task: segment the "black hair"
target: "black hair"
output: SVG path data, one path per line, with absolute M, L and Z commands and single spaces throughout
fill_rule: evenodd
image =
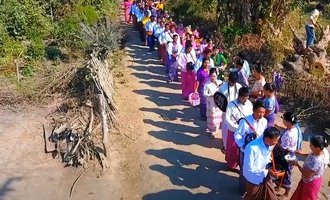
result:
M 324 137 L 320 135 L 315 135 L 317 136 L 313 136 L 310 140 L 310 143 L 315 147 L 317 147 L 321 149 L 322 150 L 328 146 L 328 142 Z
M 276 90 L 276 86 L 272 83 L 266 83 L 263 88 L 265 90 L 270 92 L 274 92 Z
M 320 11 L 324 11 L 324 5 L 320 3 L 318 5 L 317 3 L 316 9 Z
M 192 41 L 191 40 L 187 40 L 185 46 L 186 50 L 187 49 L 191 47 L 192 47 Z
M 272 139 L 280 136 L 280 130 L 276 129 L 278 128 L 273 127 L 269 127 L 264 131 L 263 136 L 264 138 L 268 138 Z
M 208 43 L 212 41 L 212 39 L 208 37 L 207 39 L 206 37 L 206 42 Z
M 294 113 L 290 112 L 285 112 L 283 115 L 283 119 L 288 122 L 294 125 L 295 124 L 297 123 L 297 118 Z
M 241 58 L 236 61 L 236 65 L 243 66 L 244 63 L 244 59 Z
M 237 83 L 239 79 L 239 76 L 237 71 L 232 71 L 229 73 L 229 77 L 228 78 L 229 82 L 233 83 Z
M 186 65 L 186 69 L 190 69 L 193 70 L 194 68 L 194 63 L 192 62 L 188 62 Z
M 239 89 L 238 96 L 240 97 L 244 97 L 249 96 L 249 91 L 248 87 L 242 87 Z
M 209 71 L 209 75 L 212 75 L 210 74 L 216 73 L 217 75 L 217 71 L 216 68 L 211 68 Z
M 203 58 L 202 63 L 202 67 L 204 63 L 208 60 L 209 61 L 211 59 L 207 58 Z
M 254 69 L 255 71 L 261 74 L 264 74 L 265 72 L 264 68 L 262 67 L 261 63 L 257 63 L 255 68 Z
M 185 32 L 185 36 L 191 37 L 191 34 L 187 32 L 186 34 Z
M 253 111 L 255 111 L 259 109 L 260 108 L 265 108 L 265 105 L 263 101 L 259 100 L 258 100 L 254 102 L 253 105 Z
M 242 59 L 244 60 L 245 58 L 245 56 L 243 52 L 239 52 L 237 56 Z
M 178 38 L 179 37 L 178 34 L 175 34 L 174 33 L 173 38 L 176 37 Z
M 203 54 L 208 54 L 212 52 L 209 48 L 206 48 L 203 52 Z

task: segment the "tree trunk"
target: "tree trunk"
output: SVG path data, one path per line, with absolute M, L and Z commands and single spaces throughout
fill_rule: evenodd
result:
M 250 0 L 242 0 L 241 3 L 241 24 L 245 26 L 247 26 L 251 21 L 251 5 Z
M 322 36 L 320 41 L 315 45 L 310 48 L 311 49 L 306 48 L 306 42 L 299 37 L 295 32 L 292 26 L 290 24 L 290 27 L 294 36 L 294 41 L 293 47 L 296 53 L 303 56 L 308 62 L 308 66 L 307 68 L 310 73 L 315 74 L 318 76 L 322 76 L 325 74 L 329 73 L 329 71 L 326 67 L 326 60 L 327 54 L 326 49 L 329 43 L 330 39 L 330 27 L 328 26 L 324 29 L 322 29 Z M 301 65 L 301 63 L 294 62 L 294 65 Z M 303 66 L 299 67 L 302 68 L 306 68 Z M 297 66 L 296 69 L 297 71 Z

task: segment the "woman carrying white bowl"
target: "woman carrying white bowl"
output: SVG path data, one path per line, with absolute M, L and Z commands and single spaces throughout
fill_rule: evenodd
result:
M 279 180 L 275 181 L 276 185 L 277 185 L 276 190 L 279 190 L 281 187 L 285 189 L 285 193 L 283 195 L 283 199 L 287 199 L 290 192 L 291 186 L 292 179 L 291 181 L 292 171 L 294 166 L 288 164 L 287 160 L 285 159 L 286 155 L 294 155 L 294 152 L 301 148 L 302 138 L 302 133 L 297 123 L 297 119 L 294 114 L 290 112 L 285 112 L 282 118 L 283 120 L 284 127 L 280 127 L 286 130 L 282 134 L 279 142 L 274 150 L 274 154 L 276 166 L 277 169 L 284 170 L 286 171 L 284 177 L 280 177 Z

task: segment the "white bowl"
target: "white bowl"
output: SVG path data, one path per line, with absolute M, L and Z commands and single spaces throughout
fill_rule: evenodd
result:
M 292 154 L 294 155 L 286 154 L 288 155 L 284 155 L 286 156 L 284 157 L 286 161 L 296 161 L 297 159 L 296 155 Z

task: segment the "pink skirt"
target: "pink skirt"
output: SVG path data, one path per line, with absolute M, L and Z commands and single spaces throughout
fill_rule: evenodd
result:
M 181 78 L 182 86 L 181 84 L 182 89 L 182 93 L 183 99 L 187 100 L 189 95 L 194 92 L 194 88 L 195 84 L 196 75 L 193 71 L 189 71 L 185 72 L 181 71 Z
M 161 44 L 160 47 L 161 60 L 163 65 L 165 64 L 167 59 L 166 58 L 166 44 Z
M 207 107 L 207 127 L 210 132 L 217 132 L 219 130 L 220 124 L 222 120 L 222 113 L 220 109 L 219 108 L 211 109 Z M 212 112 L 209 110 L 213 110 Z
M 318 199 L 318 195 L 320 191 L 322 184 L 322 177 L 319 178 L 314 180 L 310 182 L 306 183 L 301 180 L 300 181 L 297 188 L 292 196 L 290 200 L 316 200 Z
M 229 130 L 228 129 L 227 141 L 226 148 L 225 159 L 227 162 L 228 167 L 231 169 L 235 169 L 238 167 L 240 159 L 240 151 L 238 146 L 235 141 L 234 136 L 234 132 L 232 132 Z

